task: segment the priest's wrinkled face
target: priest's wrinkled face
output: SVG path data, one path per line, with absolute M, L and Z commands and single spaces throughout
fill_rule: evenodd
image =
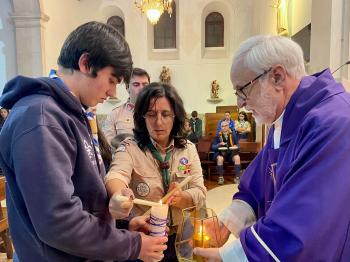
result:
M 279 103 L 278 99 L 280 99 L 276 91 L 275 86 L 271 84 L 271 74 L 272 68 L 264 70 L 260 73 L 254 72 L 248 69 L 241 68 L 237 68 L 237 73 L 233 69 L 234 74 L 231 78 L 236 93 L 237 99 L 237 103 L 240 108 L 245 107 L 246 109 L 251 111 L 257 123 L 262 124 L 270 124 L 276 120 L 277 108 Z

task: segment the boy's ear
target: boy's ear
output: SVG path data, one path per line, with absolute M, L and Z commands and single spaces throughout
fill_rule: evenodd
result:
M 90 73 L 89 62 L 88 64 L 89 58 L 89 57 L 88 53 L 83 53 L 80 57 L 78 62 L 79 68 L 79 70 L 83 73 L 88 74 Z

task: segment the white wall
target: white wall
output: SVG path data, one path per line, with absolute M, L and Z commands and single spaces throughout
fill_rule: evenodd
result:
M 14 28 L 9 19 L 9 13 L 13 12 L 13 9 L 10 0 L 1 0 L 0 17 L 0 94 L 2 93 L 5 83 L 16 75 L 17 71 L 16 68 L 16 64 L 15 39 Z

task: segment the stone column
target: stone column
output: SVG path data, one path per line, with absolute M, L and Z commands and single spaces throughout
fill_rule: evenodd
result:
M 44 56 L 45 54 L 43 38 L 42 37 L 43 23 L 48 21 L 50 19 L 47 15 L 40 13 L 12 13 L 10 17 L 14 25 L 16 41 L 17 65 L 17 72 L 22 75 L 35 77 L 42 76 L 44 67 L 45 69 L 44 60 Z
M 347 9 L 349 8 L 349 4 L 347 0 L 318 0 L 312 2 L 311 27 L 312 25 L 311 34 L 311 42 L 310 63 L 309 72 L 312 73 L 319 71 L 327 67 L 330 67 L 332 71 L 334 70 L 344 63 L 349 59 L 349 12 Z M 335 74 L 335 77 L 339 78 L 341 71 L 345 73 L 344 69 Z

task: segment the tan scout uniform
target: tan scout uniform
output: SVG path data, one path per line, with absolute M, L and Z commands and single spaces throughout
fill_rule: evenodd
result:
M 107 140 L 110 143 L 112 139 L 116 136 L 117 132 L 118 134 L 127 133 L 133 133 L 134 124 L 133 119 L 134 105 L 128 102 L 127 102 L 122 105 L 113 109 L 111 113 L 108 116 L 106 120 L 106 128 L 104 133 Z
M 134 139 L 128 139 L 122 143 L 117 150 L 109 172 L 105 178 L 105 182 L 116 178 L 121 180 L 133 190 L 136 198 L 144 199 L 158 202 L 166 193 L 163 188 L 162 177 L 158 163 L 147 147 L 143 152 L 138 146 Z M 191 181 L 183 190 L 189 193 L 192 197 L 194 205 L 199 206 L 204 206 L 206 195 L 206 189 L 204 184 L 201 166 L 197 151 L 195 145 L 188 140 L 185 148 L 172 148 L 173 154 L 169 161 L 170 166 L 169 170 L 170 182 L 180 182 L 186 177 L 190 175 L 194 176 Z M 181 222 L 181 210 L 173 207 L 173 221 L 175 226 Z M 136 215 L 141 215 L 150 208 L 146 206 L 134 205 L 134 211 Z

